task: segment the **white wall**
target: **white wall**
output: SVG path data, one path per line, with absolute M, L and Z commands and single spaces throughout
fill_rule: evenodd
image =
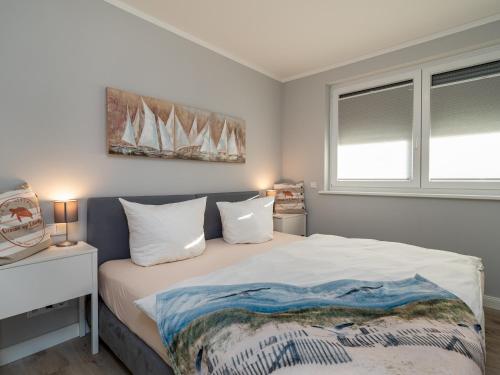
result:
M 1 139 L 0 189 L 11 187 L 17 179 L 27 180 L 43 200 L 51 200 L 68 194 L 77 198 L 96 196 L 137 194 L 161 194 L 224 191 L 267 188 L 280 176 L 280 105 L 281 84 L 99 0 L 75 1 L 9 1 L 0 3 L 0 49 L 1 53 L 0 86 Z M 105 91 L 106 85 L 236 116 L 247 121 L 247 163 L 242 165 L 193 161 L 113 157 L 106 154 L 105 109 Z M 83 238 L 85 231 L 82 216 L 80 232 Z
M 308 211 L 308 233 L 327 233 L 350 237 L 361 237 L 409 243 L 431 248 L 443 249 L 482 257 L 486 270 L 486 294 L 500 298 L 500 202 L 444 199 L 376 197 L 372 196 L 320 195 L 317 189 L 308 188 L 309 182 L 316 181 L 321 188 L 324 179 L 325 133 L 329 123 L 329 95 L 328 84 L 423 61 L 452 53 L 500 42 L 500 21 L 491 24 L 416 46 L 290 82 L 285 84 L 282 102 L 282 139 L 283 161 L 282 172 L 284 178 L 306 181 L 306 204 Z
M 324 138 L 329 113 L 327 84 L 333 81 L 370 73 L 490 42 L 500 36 L 500 23 L 492 24 L 421 45 L 284 84 L 279 83 L 118 9 L 100 0 L 70 1 L 61 0 L 31 1 L 8 0 L 0 3 L 0 191 L 12 187 L 21 180 L 29 181 L 44 202 L 47 218 L 51 218 L 50 200 L 66 195 L 82 199 L 80 224 L 76 229 L 78 238 L 85 238 L 85 198 L 91 196 L 163 194 L 263 189 L 282 177 L 307 181 L 323 182 Z M 309 214 L 309 231 L 406 242 L 483 256 L 487 271 L 486 293 L 500 297 L 500 205 L 494 202 L 379 197 L 321 196 L 313 189 L 307 188 L 306 197 Z M 107 156 L 105 141 L 105 86 L 114 87 L 234 115 L 245 119 L 247 124 L 247 163 L 243 165 L 222 164 L 193 161 L 122 158 Z M 60 321 L 69 324 L 77 318 L 73 306 L 62 319 L 42 318 L 27 321 L 21 317 L 0 321 L 1 348 L 55 328 Z
M 280 124 L 280 104 L 282 84 L 114 7 L 101 0 L 72 0 L 21 1 L 9 0 L 0 3 L 0 191 L 14 187 L 20 179 L 28 181 L 44 202 L 69 195 L 81 199 L 80 224 L 70 229 L 80 238 L 85 238 L 85 197 L 94 196 L 164 194 L 246 190 L 267 188 L 281 176 Z M 106 152 L 105 93 L 106 85 L 236 116 L 245 120 L 247 129 L 247 163 L 233 164 L 192 161 L 111 157 Z M 0 348 L 26 338 L 25 334 L 15 335 L 16 330 L 7 328 L 13 321 L 0 321 Z M 35 325 L 32 320 L 24 322 L 34 335 L 51 325 L 48 319 L 44 328 L 39 318 Z M 44 204 L 46 217 L 51 221 L 52 211 L 50 204 Z

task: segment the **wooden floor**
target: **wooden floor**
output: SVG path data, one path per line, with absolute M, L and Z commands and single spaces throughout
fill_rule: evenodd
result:
M 16 375 L 20 374 L 29 375 L 62 375 L 71 374 L 78 375 L 82 374 L 99 375 L 104 374 L 108 375 L 129 374 L 127 370 L 105 345 L 101 344 L 99 354 L 95 356 L 91 356 L 89 347 L 90 343 L 89 337 L 85 337 L 72 340 L 44 351 L 43 351 L 0 368 L 0 375 Z M 486 318 L 487 371 L 486 369 L 486 375 L 500 375 L 500 311 L 485 308 Z
M 500 311 L 491 309 L 485 308 L 486 320 L 486 349 L 487 347 L 486 375 L 500 375 Z
M 110 375 L 130 375 L 130 373 L 126 368 L 102 342 L 100 344 L 100 350 L 98 354 L 94 356 L 90 354 L 90 334 L 85 337 L 74 339 L 9 364 L 0 368 L 0 375 L 99 375 L 103 374 Z

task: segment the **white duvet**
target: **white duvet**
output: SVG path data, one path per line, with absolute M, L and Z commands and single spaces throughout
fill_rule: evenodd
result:
M 180 287 L 203 285 L 216 285 L 261 282 L 278 282 L 303 286 L 310 286 L 340 279 L 353 279 L 370 281 L 397 280 L 408 278 L 418 274 L 454 294 L 461 299 L 471 308 L 479 322 L 483 323 L 482 294 L 481 280 L 482 276 L 482 263 L 480 258 L 445 251 L 433 250 L 404 244 L 365 239 L 351 239 L 337 236 L 315 234 L 303 240 L 279 247 L 267 253 L 255 256 L 242 262 L 203 276 L 189 279 L 176 284 L 165 290 L 157 291 L 159 293 Z M 156 321 L 156 294 L 135 301 L 136 305 L 152 319 Z

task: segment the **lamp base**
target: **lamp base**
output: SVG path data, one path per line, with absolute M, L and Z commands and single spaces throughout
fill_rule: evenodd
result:
M 67 241 L 63 241 L 56 244 L 57 247 L 64 247 L 73 246 L 77 244 L 77 241 L 71 241 L 65 240 Z

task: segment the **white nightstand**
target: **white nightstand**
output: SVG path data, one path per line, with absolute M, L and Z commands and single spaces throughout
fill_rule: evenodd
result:
M 84 242 L 80 242 L 76 245 L 63 248 L 53 246 L 34 255 L 17 262 L 0 267 L 0 319 L 6 318 L 74 298 L 79 298 L 79 336 L 85 336 L 85 296 L 91 294 L 91 321 L 92 353 L 96 354 L 98 350 L 98 324 L 97 307 L 98 299 L 97 276 L 97 249 Z
M 274 230 L 277 231 L 297 235 L 306 236 L 306 213 L 298 213 L 294 214 L 274 214 L 273 216 Z

